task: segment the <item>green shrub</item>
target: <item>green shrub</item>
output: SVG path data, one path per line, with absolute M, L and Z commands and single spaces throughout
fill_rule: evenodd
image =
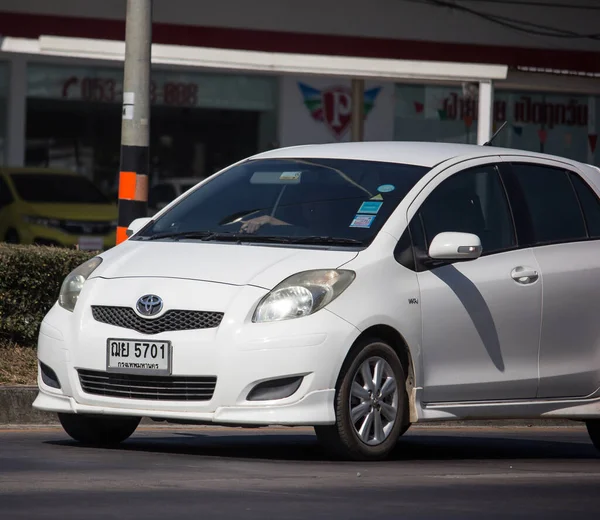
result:
M 72 270 L 96 254 L 92 252 L 37 246 L 24 246 L 0 244 L 0 335 L 27 346 L 35 346 L 40 324 L 44 316 L 57 300 L 61 285 L 66 275 Z

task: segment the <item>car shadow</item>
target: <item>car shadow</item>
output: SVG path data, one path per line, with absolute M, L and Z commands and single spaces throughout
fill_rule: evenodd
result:
M 405 461 L 479 460 L 592 459 L 600 459 L 600 455 L 590 442 L 574 442 L 568 439 L 560 440 L 542 435 L 534 439 L 530 430 L 523 431 L 527 438 L 504 436 L 498 430 L 491 434 L 474 435 L 470 432 L 466 435 L 458 430 L 451 433 L 422 433 L 418 431 L 406 433 L 399 441 L 387 462 Z M 325 452 L 314 434 L 276 433 L 230 433 L 174 432 L 166 434 L 154 431 L 152 435 L 134 435 L 127 441 L 115 447 L 101 448 L 113 451 L 186 455 L 200 457 L 274 461 L 321 462 L 337 462 Z M 68 440 L 46 441 L 48 445 L 67 446 L 79 449 L 99 449 L 95 446 L 88 446 Z
M 452 265 L 448 265 L 430 271 L 449 287 L 456 295 L 468 313 L 482 341 L 491 360 L 499 371 L 504 372 L 505 368 L 505 364 L 503 358 L 497 329 L 493 317 L 485 300 L 475 284 L 467 277 L 459 271 Z

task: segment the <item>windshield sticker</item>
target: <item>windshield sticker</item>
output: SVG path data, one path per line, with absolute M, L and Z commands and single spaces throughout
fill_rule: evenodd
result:
M 381 201 L 383 200 L 383 196 L 380 194 L 378 194 L 374 196 L 369 200 L 376 201 Z
M 352 221 L 349 227 L 360 228 L 370 228 L 376 216 L 368 215 L 356 215 Z
M 299 171 L 291 171 L 289 172 L 282 172 L 279 178 L 280 180 L 285 181 L 298 181 L 300 180 L 301 172 Z
M 385 193 L 390 192 L 395 190 L 395 186 L 390 184 L 386 184 L 378 187 L 377 190 L 382 193 Z
M 372 214 L 377 214 L 383 204 L 383 202 L 373 201 L 366 201 L 368 202 L 363 202 L 358 211 L 359 214 L 363 213 Z

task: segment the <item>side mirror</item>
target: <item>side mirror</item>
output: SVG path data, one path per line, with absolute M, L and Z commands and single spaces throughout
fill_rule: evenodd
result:
M 143 218 L 139 218 L 132 221 L 128 227 L 126 232 L 127 238 L 132 236 L 148 224 L 152 219 L 147 217 Z
M 473 260 L 478 258 L 482 252 L 482 248 L 480 238 L 475 234 L 455 232 L 442 232 L 435 236 L 430 245 L 429 250 L 429 257 L 436 260 Z

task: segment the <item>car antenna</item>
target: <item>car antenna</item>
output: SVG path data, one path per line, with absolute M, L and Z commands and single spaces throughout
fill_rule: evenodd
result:
M 493 141 L 500 133 L 508 123 L 508 121 L 505 121 L 500 127 L 493 135 L 490 139 L 490 140 L 483 144 L 483 146 L 491 146 Z

